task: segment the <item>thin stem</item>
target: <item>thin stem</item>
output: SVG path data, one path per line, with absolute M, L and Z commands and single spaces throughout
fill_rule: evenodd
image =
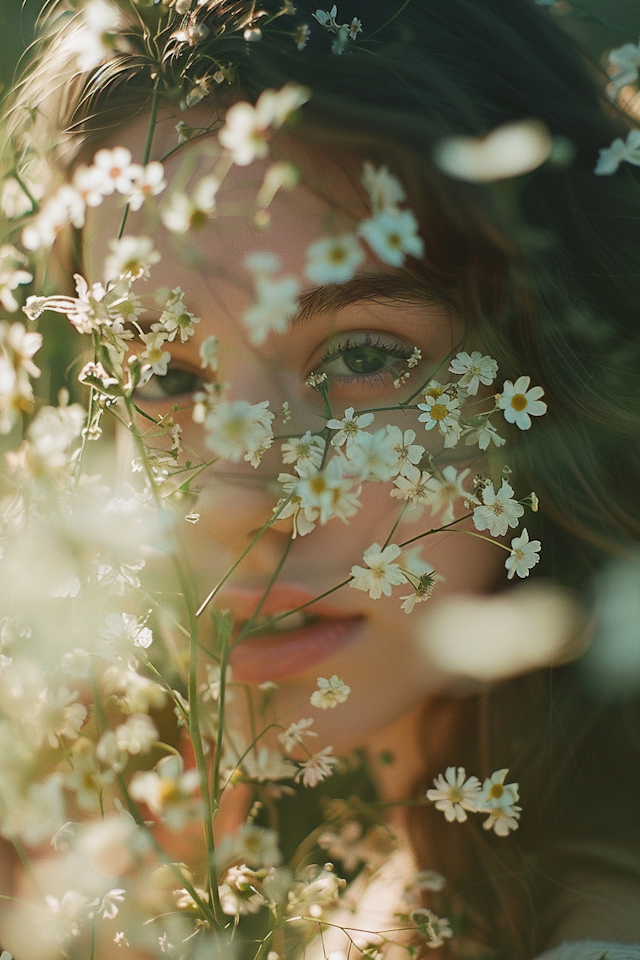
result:
M 293 535 L 291 535 L 286 543 L 285 548 L 261 598 L 255 611 L 247 623 L 240 632 L 234 643 L 237 643 L 245 636 L 247 631 L 250 630 L 257 619 L 269 593 L 280 573 L 285 562 L 291 547 L 293 539 Z
M 300 610 L 304 609 L 314 603 L 328 596 L 352 581 L 353 577 L 350 576 L 340 583 L 301 605 L 292 609 L 269 620 L 259 628 L 254 628 L 250 631 L 246 631 L 247 634 L 256 632 L 258 629 L 262 629 Z
M 144 150 L 142 163 L 145 167 L 149 161 L 153 139 L 157 118 L 159 99 L 159 80 L 155 81 L 151 102 L 150 118 Z M 128 216 L 129 208 L 128 202 L 125 206 L 118 234 L 118 240 L 122 238 Z
M 384 550 L 389 544 L 401 520 L 403 515 L 409 504 L 409 499 L 403 505 L 394 523 L 392 528 L 385 541 L 382 549 Z

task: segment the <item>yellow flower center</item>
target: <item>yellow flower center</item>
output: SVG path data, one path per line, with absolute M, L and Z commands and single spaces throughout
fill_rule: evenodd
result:
M 511 400 L 511 406 L 518 412 L 525 410 L 527 406 L 527 400 L 525 394 L 514 394 Z
M 496 783 L 498 784 L 493 784 L 490 790 L 489 795 L 490 799 L 499 799 L 504 793 L 504 788 L 502 784 Z
M 345 249 L 337 246 L 331 249 L 329 256 L 330 261 L 337 264 L 343 263 L 346 258 Z
M 447 406 L 444 404 L 434 404 L 430 411 L 430 415 L 433 420 L 439 421 L 443 420 L 446 416 L 448 412 Z

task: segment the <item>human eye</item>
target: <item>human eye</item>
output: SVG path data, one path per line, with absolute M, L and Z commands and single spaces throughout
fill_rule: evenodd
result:
M 137 401 L 145 404 L 169 399 L 176 400 L 187 397 L 203 387 L 203 381 L 199 373 L 186 367 L 171 363 L 164 374 L 154 374 L 146 384 L 137 388 L 135 394 Z
M 327 374 L 332 385 L 340 387 L 351 387 L 377 385 L 386 386 L 398 377 L 402 371 L 404 364 L 413 354 L 414 346 L 401 339 L 380 331 L 354 331 L 333 336 L 326 344 L 317 364 L 312 372 L 316 374 Z

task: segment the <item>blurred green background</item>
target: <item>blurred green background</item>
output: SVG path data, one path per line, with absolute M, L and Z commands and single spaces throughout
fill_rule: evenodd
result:
M 35 23 L 45 0 L 0 0 L 0 82 L 3 91 L 11 85 L 17 65 L 24 51 L 33 40 Z

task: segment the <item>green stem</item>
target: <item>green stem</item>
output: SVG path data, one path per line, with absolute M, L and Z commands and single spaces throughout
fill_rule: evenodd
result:
M 159 80 L 156 80 L 153 91 L 150 110 L 150 118 L 144 150 L 142 163 L 145 167 L 149 161 L 153 139 L 157 118 L 159 99 Z M 120 240 L 124 232 L 129 210 L 128 202 L 125 206 L 118 234 Z

